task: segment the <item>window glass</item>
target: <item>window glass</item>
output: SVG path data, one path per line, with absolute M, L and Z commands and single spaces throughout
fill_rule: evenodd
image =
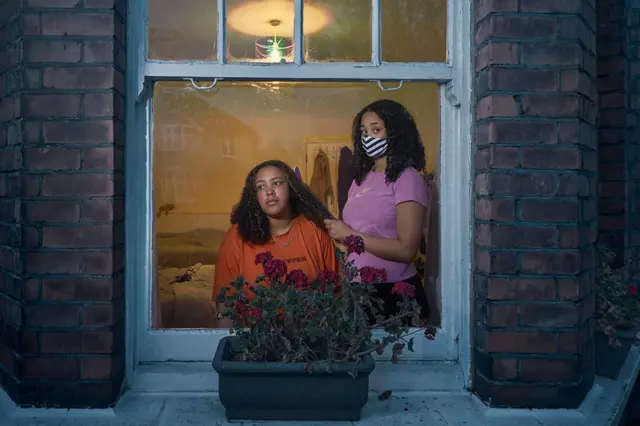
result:
M 387 62 L 443 62 L 447 61 L 446 48 L 446 18 L 447 0 L 381 0 L 382 40 L 382 61 Z
M 155 254 L 156 276 L 154 287 L 154 327 L 159 328 L 215 328 L 217 324 L 212 294 L 216 258 L 218 249 L 229 226 L 231 209 L 238 201 L 248 172 L 257 164 L 268 159 L 280 159 L 299 169 L 305 182 L 310 183 L 315 156 L 321 148 L 329 155 L 331 184 L 335 189 L 339 178 L 337 168 L 340 149 L 351 146 L 352 119 L 367 103 L 387 97 L 402 103 L 414 116 L 424 141 L 428 172 L 435 172 L 437 165 L 440 128 L 439 87 L 436 83 L 407 83 L 397 92 L 381 92 L 376 83 L 294 82 L 222 82 L 208 90 L 197 90 L 186 82 L 160 82 L 154 86 L 153 109 L 153 173 L 155 224 Z M 339 213 L 336 199 L 328 198 L 327 205 L 337 217 Z

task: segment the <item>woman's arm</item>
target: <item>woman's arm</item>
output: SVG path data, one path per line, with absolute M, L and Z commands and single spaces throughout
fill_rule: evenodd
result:
M 366 251 L 380 258 L 390 261 L 408 263 L 412 262 L 420 247 L 421 241 L 423 237 L 423 226 L 425 222 L 426 210 L 420 203 L 413 201 L 407 201 L 396 206 L 398 239 L 379 238 L 356 232 L 355 234 L 362 237 Z

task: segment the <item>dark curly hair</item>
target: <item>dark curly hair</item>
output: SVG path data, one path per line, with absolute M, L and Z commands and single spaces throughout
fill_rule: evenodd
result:
M 362 135 L 361 126 L 361 120 L 363 115 L 368 112 L 373 112 L 378 115 L 384 124 L 389 145 L 386 153 L 387 161 L 385 172 L 385 178 L 387 182 L 395 182 L 401 173 L 408 167 L 412 167 L 421 172 L 426 166 L 424 146 L 414 119 L 405 107 L 397 102 L 383 98 L 364 107 L 355 117 L 353 123 L 354 167 L 354 179 L 359 186 L 374 166 L 374 160 L 367 156 L 363 149 L 361 139 Z
M 325 229 L 323 220 L 333 218 L 329 211 L 313 193 L 307 185 L 297 178 L 292 168 L 284 162 L 277 160 L 271 160 L 261 163 L 252 169 L 248 175 L 242 192 L 240 201 L 234 207 L 231 214 L 231 223 L 237 225 L 240 237 L 245 241 L 255 245 L 265 245 L 271 238 L 271 232 L 267 215 L 263 211 L 258 203 L 256 186 L 256 177 L 259 171 L 267 167 L 274 167 L 280 170 L 289 186 L 289 200 L 293 217 L 301 215 L 313 222 L 323 230 Z

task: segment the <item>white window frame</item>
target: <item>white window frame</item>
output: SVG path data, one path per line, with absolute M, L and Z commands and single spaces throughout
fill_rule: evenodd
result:
M 372 63 L 303 63 L 303 49 L 302 19 L 296 19 L 294 30 L 294 63 L 284 64 L 225 63 L 225 0 L 218 0 L 217 62 L 147 60 L 147 0 L 128 0 L 127 39 L 127 103 L 125 180 L 126 184 L 126 214 L 127 368 L 127 382 L 135 382 L 136 368 L 142 364 L 169 361 L 211 360 L 218 340 L 228 332 L 224 330 L 156 330 L 152 328 L 152 289 L 155 274 L 152 248 L 154 240 L 152 170 L 152 115 L 150 97 L 154 80 L 232 80 L 373 81 L 388 88 L 404 81 L 440 82 L 441 136 L 439 170 L 440 185 L 442 325 L 435 340 L 417 339 L 416 355 L 403 354 L 403 360 L 459 361 L 466 384 L 470 381 L 471 327 L 471 313 L 472 203 L 472 69 L 471 46 L 472 35 L 471 0 L 447 0 L 447 63 L 389 63 L 381 61 L 380 0 L 372 0 Z M 295 0 L 295 17 L 303 17 L 303 0 Z

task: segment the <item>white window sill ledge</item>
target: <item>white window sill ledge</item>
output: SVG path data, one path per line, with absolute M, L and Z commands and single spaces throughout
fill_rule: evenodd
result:
M 598 377 L 593 388 L 578 410 L 529 410 L 488 408 L 473 395 L 456 386 L 461 385 L 462 375 L 457 366 L 449 364 L 410 364 L 390 365 L 380 364 L 375 368 L 380 372 L 371 378 L 372 393 L 359 425 L 440 425 L 535 426 L 618 426 L 633 384 L 640 368 L 640 348 L 635 347 L 631 351 L 617 381 Z M 9 422 L 0 422 L 14 426 L 32 425 L 36 419 L 39 426 L 81 425 L 122 426 L 144 425 L 153 426 L 212 425 L 225 425 L 224 412 L 215 392 L 190 392 L 187 385 L 190 375 L 203 374 L 202 365 L 192 364 L 178 373 L 168 365 L 145 366 L 142 370 L 137 385 L 152 385 L 159 380 L 176 379 L 175 374 L 182 374 L 184 390 L 168 392 L 157 388 L 155 392 L 128 391 L 113 410 L 94 410 L 17 409 L 0 389 L 0 408 Z M 377 388 L 394 390 L 391 399 L 384 401 L 378 401 Z M 286 423 L 292 425 L 324 424 L 325 423 Z M 207 377 L 201 381 L 209 383 L 213 377 Z M 415 387 L 420 382 L 422 386 Z

